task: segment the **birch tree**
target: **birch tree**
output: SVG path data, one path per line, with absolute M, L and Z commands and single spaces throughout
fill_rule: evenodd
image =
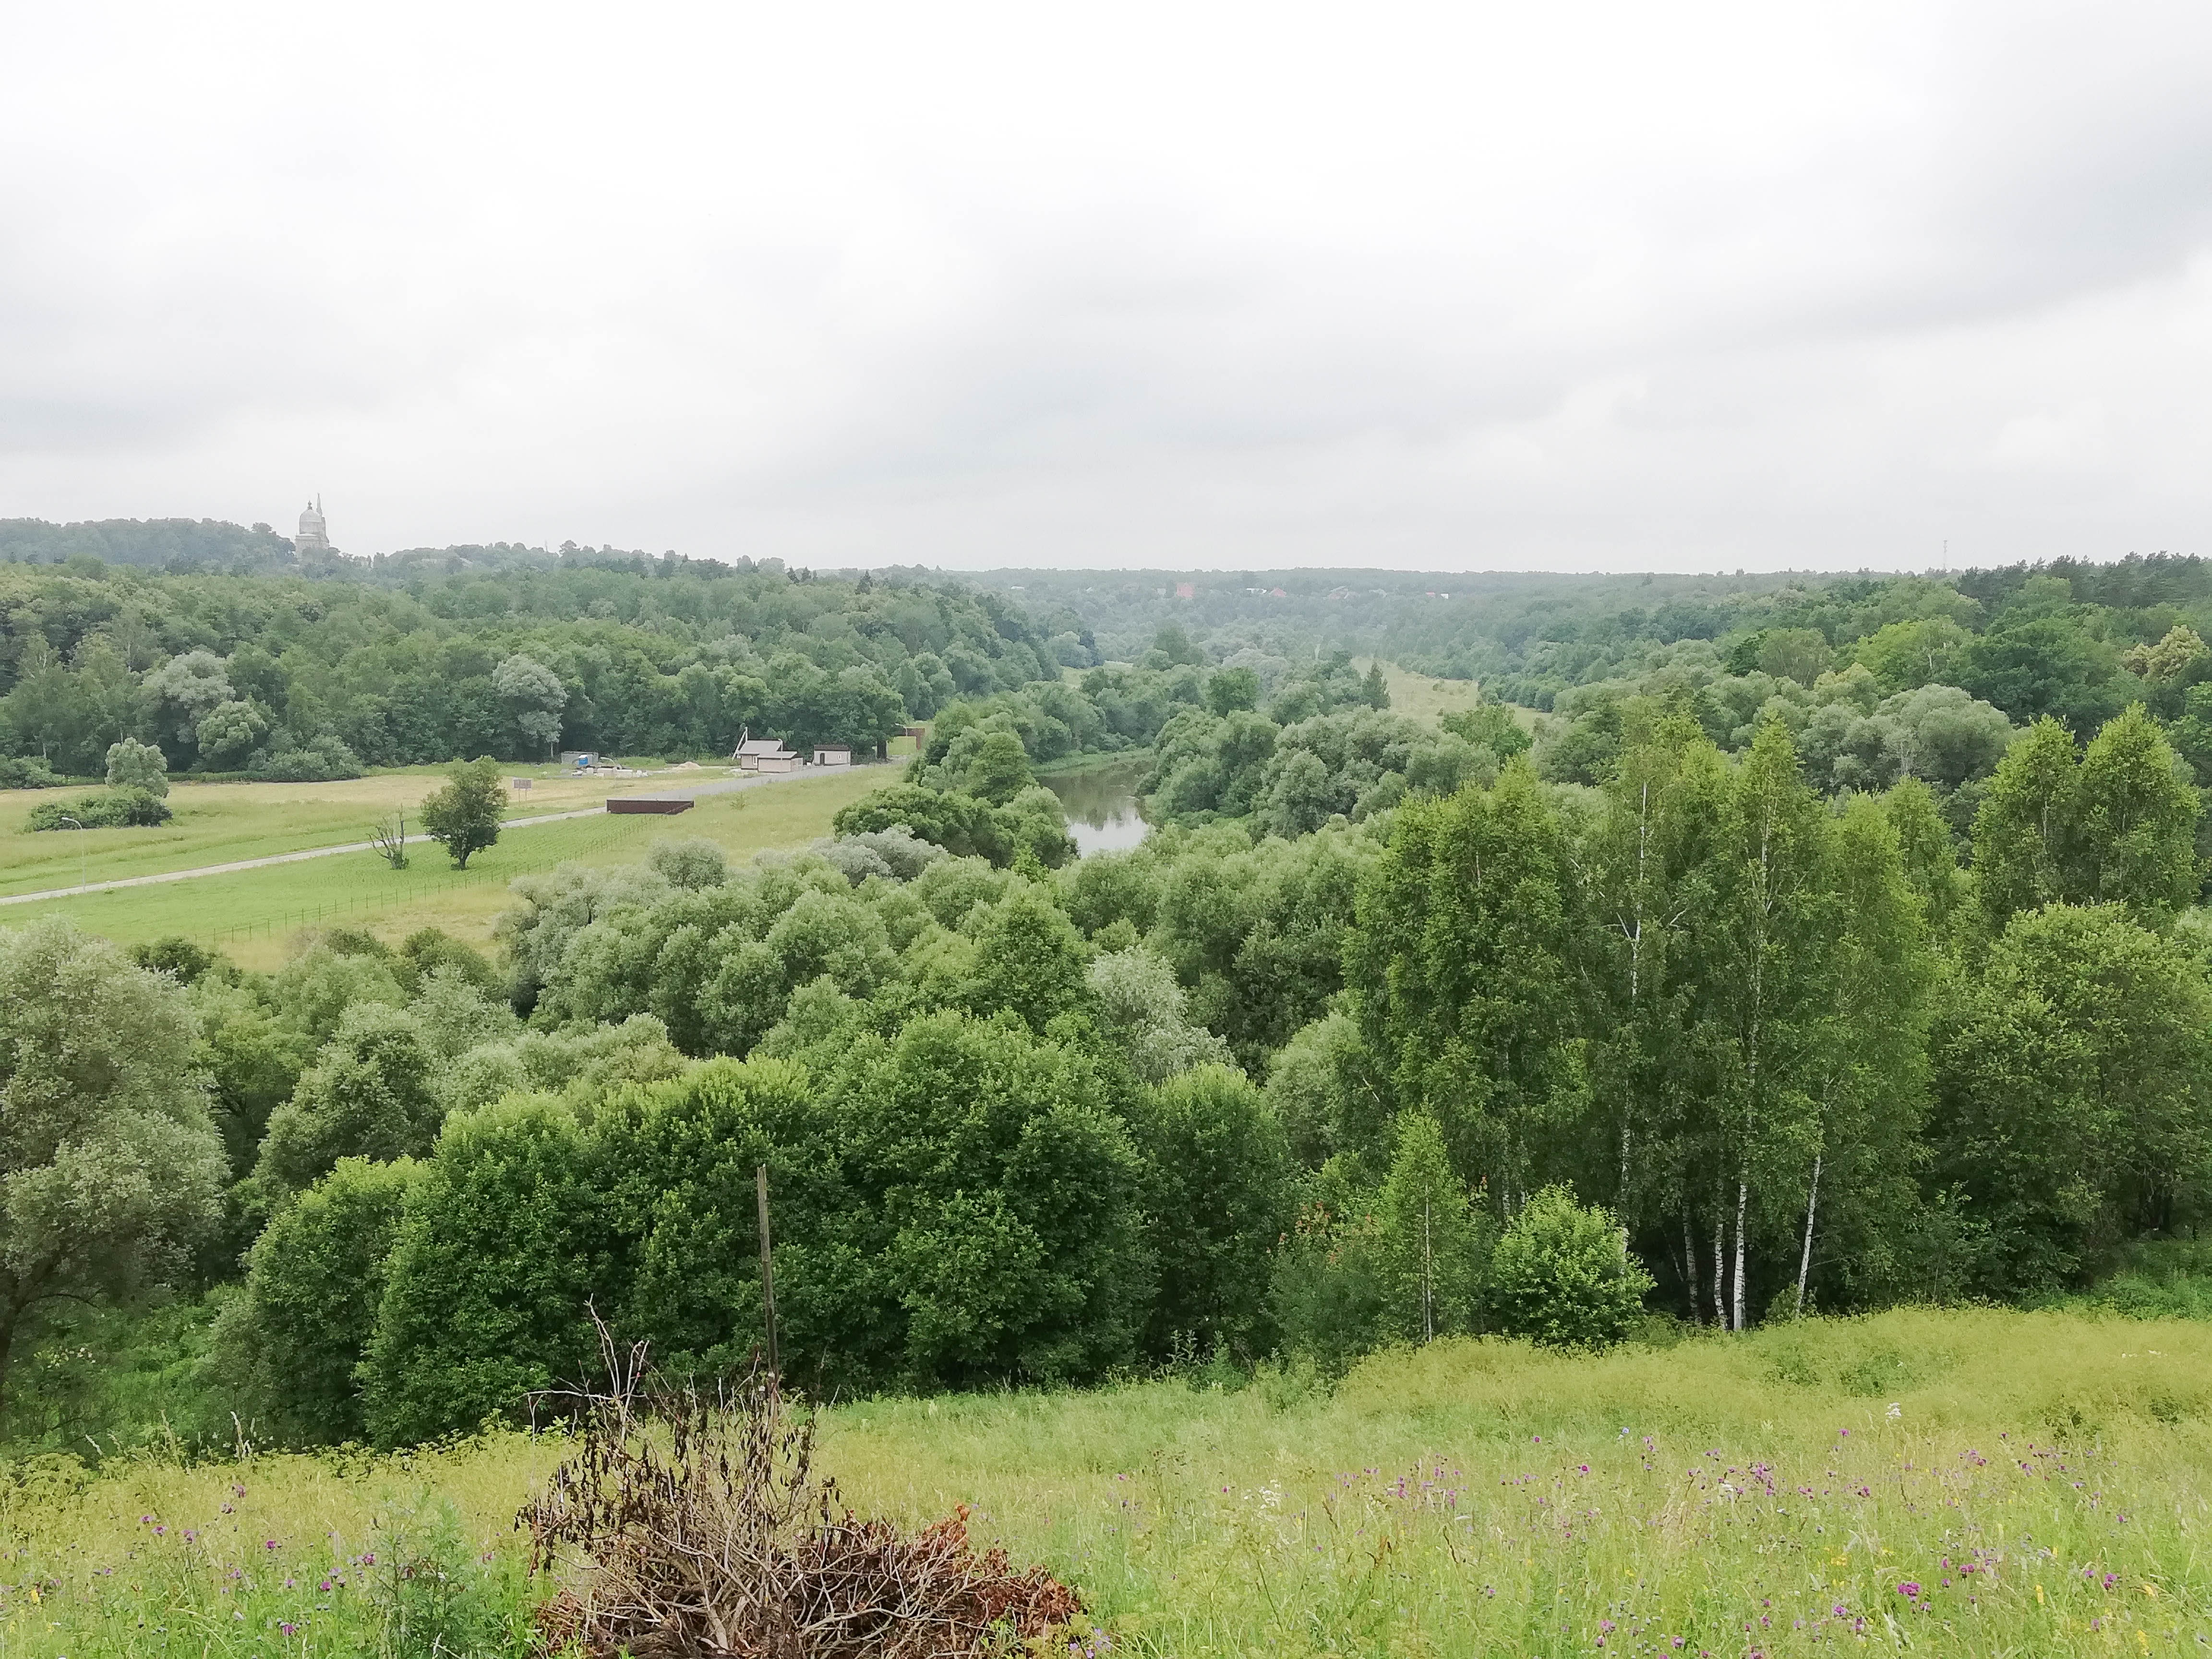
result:
M 1620 1213 L 1631 1226 L 1682 1201 L 1683 1115 L 1690 1086 L 1689 1050 L 1680 1039 L 1686 1009 L 1681 945 L 1711 906 L 1709 848 L 1717 795 L 1725 785 L 1725 766 L 1717 749 L 1692 721 L 1664 720 L 1652 738 L 1623 753 L 1611 783 L 1589 862 L 1583 952 L 1593 1036 L 1589 1069 L 1595 1106 L 1592 1139 L 1604 1141 L 1608 1156 L 1591 1158 L 1583 1176 L 1601 1192 L 1612 1186 Z
M 1899 836 L 1883 805 L 1867 795 L 1854 798 L 1831 830 L 1828 866 L 1838 934 L 1826 963 L 1826 1013 L 1814 1028 L 1811 1071 L 1810 1158 L 1798 1148 L 1804 1184 L 1794 1307 L 1804 1312 L 1815 1261 L 1835 1260 L 1844 1282 L 1878 1291 L 1902 1277 L 1899 1231 L 1917 1202 L 1916 1176 L 1923 1157 L 1917 1136 L 1926 1111 L 1928 1005 L 1934 965 L 1926 944 L 1924 904 L 1905 878 Z M 1839 1241 L 1832 1251 L 1818 1249 L 1823 1237 Z
M 1489 791 L 1469 787 L 1444 801 L 1414 800 L 1400 809 L 1389 849 L 1362 887 L 1346 963 L 1367 1043 L 1389 1072 L 1399 1108 L 1425 1110 L 1437 1120 L 1462 1181 L 1488 1177 L 1492 1195 L 1508 1214 L 1528 1189 L 1541 1127 L 1565 1076 L 1565 1046 L 1574 1035 L 1574 999 L 1567 967 L 1567 879 L 1559 823 L 1531 769 L 1516 762 Z
M 1714 1304 L 1727 1328 L 1741 1331 L 1747 1324 L 1751 1233 L 1773 1194 L 1808 1138 L 1815 1112 L 1812 1074 L 1834 907 L 1824 878 L 1828 828 L 1819 800 L 1802 781 L 1790 735 L 1778 721 L 1767 723 L 1730 781 L 1727 811 L 1708 871 L 1716 898 L 1696 944 L 1698 1048 L 1715 1066 L 1711 1177 L 1715 1189 Z

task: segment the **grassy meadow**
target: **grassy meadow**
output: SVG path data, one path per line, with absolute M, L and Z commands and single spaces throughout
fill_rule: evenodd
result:
M 359 926 L 392 941 L 432 924 L 482 947 L 489 944 L 491 921 L 507 904 L 507 881 L 569 860 L 600 864 L 635 862 L 655 838 L 711 838 L 737 857 L 827 835 L 836 811 L 887 780 L 886 769 L 858 768 L 706 797 L 680 817 L 599 815 L 514 830 L 458 872 L 434 844 L 410 848 L 409 868 L 395 872 L 369 850 L 129 890 L 83 894 L 0 908 L 0 927 L 20 927 L 43 915 L 64 915 L 87 930 L 125 945 L 178 934 L 216 945 L 244 967 L 270 967 L 283 957 L 290 935 L 304 926 Z M 167 827 L 86 831 L 93 882 L 362 840 L 380 812 L 414 805 L 439 784 L 443 773 L 426 769 L 328 784 L 173 785 L 177 822 Z M 22 833 L 17 805 L 40 792 L 0 793 L 0 891 L 38 890 L 77 879 L 70 832 Z M 520 817 L 587 808 L 615 792 L 647 793 L 721 775 L 710 772 L 612 783 L 553 777 L 538 782 L 509 814 Z
M 1193 1376 L 1081 1392 L 858 1401 L 824 1414 L 823 1460 L 859 1510 L 920 1523 L 971 1504 L 973 1531 L 1069 1579 L 1120 1652 L 1148 1655 L 1791 1655 L 1869 1651 L 2031 1656 L 2197 1651 L 2211 1637 L 2212 1328 L 2057 1312 L 1909 1310 L 1569 1358 L 1492 1340 L 1375 1356 L 1333 1389 L 1295 1376 Z M 0 1656 L 394 1651 L 395 1620 L 444 1617 L 482 1651 L 526 1651 L 515 1632 L 532 1593 L 516 1555 L 514 1510 L 560 1454 L 560 1441 L 502 1432 L 406 1457 L 253 1455 L 191 1466 L 135 1457 L 88 1473 L 62 1459 L 18 1468 L 0 1494 L 11 1580 L 0 1591 Z M 391 1564 L 424 1555 L 448 1564 L 451 1607 L 412 1606 Z
M 1441 679 L 1411 672 L 1393 663 L 1384 662 L 1382 666 L 1392 712 L 1420 720 L 1431 721 L 1441 716 L 1477 706 L 1481 699 L 1480 689 L 1475 681 Z M 1522 727 L 1532 730 L 1540 715 L 1535 709 L 1514 707 L 1514 717 Z M 1354 667 L 1364 674 L 1373 659 L 1354 659 Z
M 32 833 L 21 827 L 31 807 L 56 797 L 56 791 L 0 791 L 0 895 L 42 890 L 225 863 L 366 840 L 374 823 L 397 811 L 414 817 L 422 800 L 443 783 L 447 769 L 411 768 L 343 781 L 316 783 L 198 782 L 173 778 L 168 800 L 175 817 L 167 825 Z M 514 797 L 507 816 L 518 817 L 592 807 L 612 793 L 649 792 L 662 781 L 586 779 L 562 775 L 558 768 L 513 767 L 507 775 L 532 778 L 532 790 Z

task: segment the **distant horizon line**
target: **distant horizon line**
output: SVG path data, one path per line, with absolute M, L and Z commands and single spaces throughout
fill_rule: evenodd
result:
M 1944 579 L 1976 571 L 2070 565 L 2096 568 L 2154 558 L 2187 559 L 2204 556 L 2162 550 L 2148 554 L 2135 550 L 2100 557 L 2061 554 L 1988 563 L 1947 562 L 1932 566 L 1793 565 L 1682 569 L 1650 566 L 1571 568 L 1504 564 L 1452 567 L 1308 562 L 1277 565 L 1213 566 L 1100 563 L 969 565 L 906 562 L 820 563 L 777 554 L 688 554 L 673 548 L 657 553 L 568 538 L 557 544 L 516 540 L 453 542 L 441 546 L 422 544 L 362 554 L 331 547 L 328 556 L 368 566 L 375 560 L 447 553 L 460 548 L 509 548 L 557 558 L 568 546 L 584 555 L 657 560 L 666 557 L 730 564 L 741 558 L 841 577 L 904 571 L 981 578 L 1016 575 L 1062 576 L 1080 574 L 1216 578 L 1330 574 L 1353 576 L 1475 580 L 1507 577 L 1711 580 L 1864 577 Z M 297 538 L 254 522 L 187 517 L 87 519 L 55 520 L 26 515 L 1 520 L 63 530 L 181 524 L 233 529 L 295 544 Z

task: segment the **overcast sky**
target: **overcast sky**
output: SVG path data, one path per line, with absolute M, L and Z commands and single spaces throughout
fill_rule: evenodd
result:
M 1735 4 L 939 5 L 115 6 L 7 6 L 0 41 L 0 516 L 258 518 L 289 534 L 311 490 L 349 552 L 510 538 L 854 563 L 1622 568 L 1914 568 L 2129 551 L 2212 546 L 2212 7 L 2195 3 Z

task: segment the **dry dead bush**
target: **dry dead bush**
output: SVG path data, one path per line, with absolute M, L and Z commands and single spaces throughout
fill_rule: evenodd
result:
M 1061 1625 L 1080 1610 L 1073 1592 L 1040 1568 L 1018 1574 L 1001 1549 L 975 1554 L 966 1534 L 966 1509 L 914 1534 L 856 1516 L 840 1502 L 834 1481 L 812 1474 L 813 1415 L 779 1395 L 773 1376 L 761 1365 L 710 1395 L 690 1385 L 668 1386 L 650 1373 L 642 1346 L 625 1356 L 607 1344 L 608 1386 L 575 1400 L 580 1445 L 517 1519 L 532 1534 L 534 1567 L 553 1573 L 560 1591 L 540 1613 L 540 1630 L 550 1649 L 580 1649 L 599 1659 L 691 1659 L 691 1656 L 743 1656 L 744 1659 L 945 1659 L 995 1653 Z

